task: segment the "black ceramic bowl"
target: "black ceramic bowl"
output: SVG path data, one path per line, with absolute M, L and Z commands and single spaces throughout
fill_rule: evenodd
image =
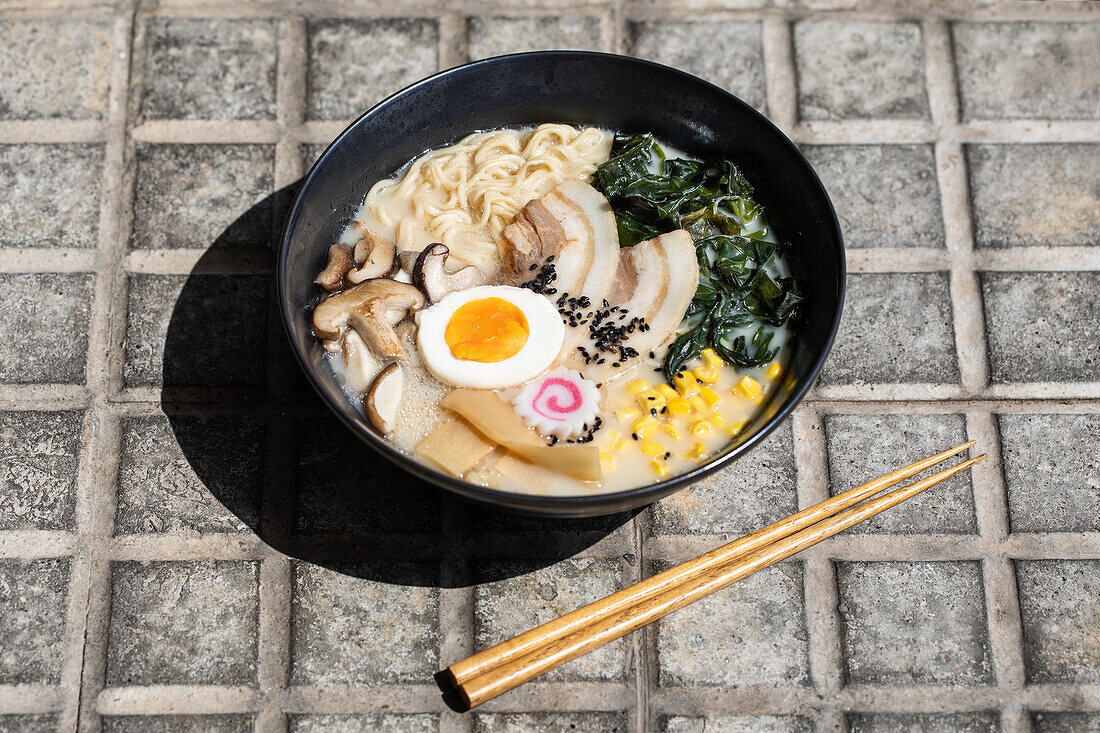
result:
M 468 499 L 522 512 L 574 516 L 606 514 L 647 505 L 729 464 L 757 444 L 787 417 L 813 382 L 831 346 L 841 314 L 845 268 L 841 234 L 835 212 L 820 181 L 796 146 L 756 110 L 722 89 L 676 69 L 628 57 L 600 53 L 553 51 L 495 57 L 448 70 L 407 87 L 367 111 L 340 135 L 319 158 L 299 188 L 282 233 L 277 276 L 281 309 L 292 347 L 308 377 L 329 407 L 372 449 L 416 475 Z M 347 399 L 323 359 L 322 348 L 310 331 L 309 314 L 320 293 L 311 282 L 324 265 L 327 249 L 357 210 L 368 188 L 425 150 L 453 142 L 474 131 L 505 126 L 533 125 L 544 122 L 587 124 L 624 131 L 649 131 L 694 156 L 729 156 L 754 186 L 779 238 L 792 244 L 789 261 L 807 297 L 784 384 L 734 445 L 692 471 L 649 486 L 617 493 L 570 497 L 522 495 L 483 488 L 440 473 L 402 453 L 382 437 Z M 365 500 L 369 501 L 369 477 L 364 477 Z

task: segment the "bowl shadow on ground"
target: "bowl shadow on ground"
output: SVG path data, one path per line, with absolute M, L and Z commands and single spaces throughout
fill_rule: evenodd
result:
M 290 556 L 354 576 L 400 585 L 459 587 L 517 576 L 575 555 L 622 528 L 637 511 L 588 519 L 563 519 L 510 515 L 465 503 L 398 468 L 363 444 L 328 410 L 306 380 L 290 350 L 279 315 L 274 278 L 279 230 L 297 183 L 277 191 L 243 213 L 214 240 L 187 277 L 171 312 L 164 348 L 161 405 L 184 456 L 208 492 L 233 515 L 273 548 Z

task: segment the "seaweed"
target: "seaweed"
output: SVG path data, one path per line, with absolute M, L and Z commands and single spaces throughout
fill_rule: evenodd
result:
M 667 158 L 650 133 L 616 135 L 609 160 L 597 168 L 596 185 L 610 202 L 616 218 L 620 246 L 627 247 L 676 229 L 686 229 L 696 245 L 701 281 L 686 313 L 688 328 L 673 341 L 664 358 L 663 375 L 670 382 L 683 365 L 709 346 L 727 361 L 740 367 L 758 367 L 772 360 L 779 349 L 771 346 L 776 329 L 797 318 L 803 297 L 796 279 L 773 276 L 775 261 L 787 247 L 768 241 L 768 229 L 760 225 L 763 209 L 753 197 L 754 189 L 732 160 L 720 158 L 703 161 Z

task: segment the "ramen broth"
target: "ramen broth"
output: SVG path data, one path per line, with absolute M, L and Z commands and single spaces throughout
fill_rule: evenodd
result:
M 462 476 L 468 481 L 512 492 L 566 495 L 615 492 L 642 486 L 690 471 L 729 445 L 753 419 L 784 379 L 792 328 L 786 324 L 772 328 L 771 347 L 776 352 L 766 364 L 739 368 L 722 361 L 709 349 L 680 367 L 686 379 L 667 384 L 660 370 L 666 351 L 682 328 L 675 329 L 662 343 L 625 363 L 605 382 L 598 382 L 600 425 L 580 444 L 598 447 L 602 479 L 589 482 L 538 467 L 538 480 L 516 479 L 529 474 L 507 470 L 517 459 L 498 446 Z M 442 156 L 436 158 L 439 170 L 410 183 L 408 177 L 439 151 L 426 152 L 374 187 L 338 240 L 352 248 L 366 231 L 396 243 L 398 252 L 417 252 L 439 240 L 450 247 L 447 270 L 473 265 L 484 273 L 486 285 L 511 284 L 487 243 L 499 243 L 501 234 L 530 200 L 546 196 L 565 181 L 592 181 L 596 166 L 607 161 L 612 133 L 604 130 L 563 132 L 557 129 L 545 135 L 550 141 L 527 158 L 536 174 L 487 176 L 485 189 L 471 191 L 468 182 L 479 174 L 474 163 L 482 142 L 475 135 L 460 142 L 472 151 L 468 168 Z M 402 334 L 404 347 L 402 392 L 388 439 L 406 454 L 425 460 L 416 447 L 444 422 L 456 419 L 439 403 L 455 387 L 440 380 L 426 362 L 416 335 Z M 352 360 L 338 341 L 326 340 L 326 360 L 351 402 L 363 408 L 365 386 L 390 362 L 358 347 Z M 497 130 L 506 156 L 520 156 L 536 131 L 532 128 Z M 743 228 L 763 241 L 777 243 L 762 211 Z M 791 276 L 786 258 L 776 255 L 767 264 L 768 275 L 777 279 Z M 524 389 L 524 383 L 495 388 L 493 392 L 509 404 Z M 539 169 L 539 160 L 556 156 L 560 147 L 574 145 L 569 153 L 558 157 L 559 167 Z M 662 142 L 666 159 L 691 157 Z M 409 260 L 390 277 L 407 283 Z M 443 176 L 449 180 L 447 194 L 435 191 L 432 184 Z M 752 339 L 752 328 L 729 333 Z M 475 199 L 487 207 L 470 206 L 464 215 L 462 207 Z M 659 172 L 660 161 L 655 159 L 649 170 Z M 646 410 L 645 393 L 653 406 Z M 568 335 L 562 353 L 570 349 Z M 531 266 L 530 277 L 540 273 Z

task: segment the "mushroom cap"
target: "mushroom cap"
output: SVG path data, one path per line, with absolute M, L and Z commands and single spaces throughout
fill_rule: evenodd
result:
M 441 243 L 435 243 L 422 250 L 416 260 L 412 270 L 412 280 L 424 294 L 429 303 L 437 302 L 450 292 L 467 289 L 484 283 L 487 278 L 478 267 L 468 266 L 452 273 L 447 271 L 446 262 L 449 255 L 449 248 Z
M 329 247 L 326 266 L 318 275 L 314 282 L 327 291 L 335 291 L 340 289 L 343 284 L 344 277 L 355 265 L 352 248 L 346 244 L 336 243 Z
M 314 308 L 311 320 L 316 335 L 325 341 L 338 338 L 346 326 L 352 311 L 367 309 L 368 303 L 373 306 L 370 310 L 376 311 L 391 328 L 411 313 L 423 308 L 426 302 L 424 296 L 415 286 L 385 278 L 375 278 L 363 282 L 353 287 L 328 297 L 317 304 Z
M 391 276 L 395 272 L 398 266 L 396 245 L 392 242 L 365 230 L 362 237 L 355 243 L 354 258 L 358 269 L 352 269 L 347 275 L 348 282 L 359 283 L 369 279 Z
M 393 432 L 403 386 L 403 374 L 400 364 L 395 362 L 383 369 L 373 381 L 364 398 L 364 404 L 367 415 L 372 424 L 381 432 L 387 435 Z

